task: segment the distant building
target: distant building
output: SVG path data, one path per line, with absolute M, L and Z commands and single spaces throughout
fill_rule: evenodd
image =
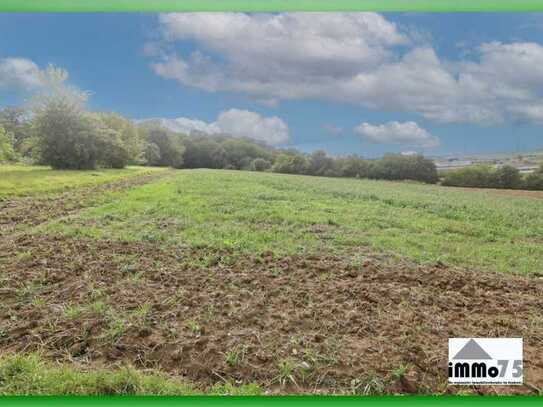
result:
M 473 161 L 469 160 L 464 160 L 452 159 L 452 158 L 447 160 L 435 161 L 435 163 L 437 170 L 451 170 L 463 168 L 474 164 Z

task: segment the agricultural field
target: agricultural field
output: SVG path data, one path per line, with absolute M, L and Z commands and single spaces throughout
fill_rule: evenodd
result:
M 423 184 L 220 170 L 166 170 L 134 168 L 85 172 L 0 167 L 0 394 L 129 394 L 287 394 L 504 393 L 539 394 L 543 388 L 543 235 L 543 193 L 522 194 L 449 188 Z M 448 386 L 446 374 L 448 337 L 524 337 L 525 386 Z
M 49 193 L 63 191 L 81 187 L 98 185 L 111 182 L 132 176 L 141 175 L 164 171 L 164 168 L 138 167 L 130 167 L 123 169 L 99 169 L 92 171 L 78 171 L 74 170 L 56 171 L 51 171 L 50 167 L 42 166 L 34 166 L 17 164 L 9 165 L 5 164 L 0 166 L 0 200 L 15 196 L 42 195 Z

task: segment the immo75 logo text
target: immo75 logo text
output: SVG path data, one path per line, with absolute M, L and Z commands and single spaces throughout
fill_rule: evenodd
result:
M 449 347 L 448 380 L 450 384 L 462 384 L 471 385 L 475 384 L 504 385 L 512 385 L 523 384 L 523 345 L 522 338 L 449 338 Z

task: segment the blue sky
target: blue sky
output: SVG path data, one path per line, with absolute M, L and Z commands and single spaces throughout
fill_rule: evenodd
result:
M 39 80 L 33 77 L 51 63 L 68 71 L 70 84 L 91 92 L 89 109 L 114 111 L 134 119 L 158 118 L 183 120 L 166 122 L 175 127 L 203 129 L 210 132 L 234 132 L 282 146 L 291 146 L 307 151 L 322 148 L 334 154 L 356 153 L 373 158 L 387 152 L 418 151 L 431 155 L 504 152 L 543 148 L 543 16 L 536 14 L 366 14 L 362 17 L 342 14 L 290 15 L 26 14 L 0 14 L 0 107 L 21 103 L 40 88 Z

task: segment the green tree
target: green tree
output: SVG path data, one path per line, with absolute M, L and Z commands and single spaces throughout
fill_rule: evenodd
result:
M 272 155 L 268 148 L 259 144 L 252 140 L 237 138 L 228 138 L 221 144 L 226 154 L 226 163 L 229 168 L 238 169 L 249 169 L 250 163 L 254 158 L 262 158 L 266 160 L 270 160 Z
M 308 167 L 307 171 L 309 175 L 323 176 L 325 175 L 336 174 L 334 159 L 328 156 L 326 152 L 322 150 L 316 150 L 309 156 L 308 163 Z
M 55 169 L 94 169 L 99 161 L 101 142 L 96 120 L 88 115 L 75 104 L 64 98 L 58 97 L 47 100 L 37 112 L 34 121 L 39 140 L 39 147 L 41 155 L 41 159 L 44 164 L 50 165 Z
M 337 159 L 337 165 L 339 173 L 339 176 L 343 177 L 358 178 L 367 178 L 369 175 L 369 168 L 370 166 L 368 162 L 362 158 L 356 155 L 350 155 L 345 157 L 341 157 Z
M 271 168 L 271 162 L 262 158 L 257 158 L 251 161 L 250 168 L 253 171 L 257 171 L 259 172 L 266 171 Z
M 22 157 L 29 158 L 33 162 L 38 164 L 42 162 L 41 155 L 40 146 L 40 142 L 39 138 L 35 133 L 35 131 L 32 131 L 32 135 L 29 137 L 24 139 L 18 146 L 18 150 Z
M 107 126 L 101 121 L 100 117 L 98 117 L 94 129 L 97 133 L 99 140 L 99 146 L 100 150 L 99 155 L 99 164 L 104 167 L 121 169 L 125 167 L 131 159 L 131 153 L 122 136 L 122 133 Z
M 185 139 L 184 144 L 185 148 L 184 159 L 184 168 L 222 168 L 225 160 L 225 152 L 217 142 L 207 137 L 203 136 L 204 137 L 192 137 Z
M 495 185 L 497 188 L 512 189 L 516 189 L 521 186 L 522 180 L 518 169 L 509 165 L 505 165 L 497 169 L 494 175 L 496 180 Z
M 471 187 L 487 188 L 495 186 L 495 178 L 492 169 L 487 166 L 473 166 L 455 170 L 447 171 L 444 175 L 443 183 L 442 184 L 446 186 Z
M 182 168 L 184 160 L 184 156 L 185 148 L 181 136 L 179 135 L 160 128 L 152 128 L 147 130 L 146 140 L 148 144 L 153 144 L 157 146 L 160 152 L 159 157 L 159 160 L 154 164 L 160 166 L 170 166 L 176 168 Z
M 0 124 L 6 132 L 11 134 L 13 137 L 13 145 L 16 151 L 24 155 L 27 151 L 22 151 L 21 147 L 32 135 L 31 122 L 28 117 L 26 110 L 21 107 L 10 106 L 0 110 Z
M 421 155 L 415 155 L 406 157 L 409 169 L 408 174 L 411 179 L 421 181 L 427 183 L 436 183 L 439 179 L 437 169 L 435 164 L 432 160 L 428 159 Z
M 302 154 L 282 153 L 277 156 L 273 166 L 272 167 L 272 171 L 277 173 L 296 174 L 306 174 L 308 167 L 308 160 Z
M 217 144 L 215 148 L 212 152 L 211 154 L 211 158 L 213 165 L 212 169 L 213 168 L 226 168 L 228 165 L 227 154 L 225 150 L 222 145 L 218 144 Z
M 160 149 L 158 145 L 154 143 L 146 143 L 143 153 L 144 163 L 150 166 L 161 166 L 161 158 Z
M 525 189 L 532 190 L 539 190 L 543 191 L 543 162 L 538 169 L 532 173 L 527 175 L 524 181 L 523 186 Z
M 117 156 L 125 156 L 124 161 L 134 164 L 143 162 L 143 152 L 145 145 L 143 134 L 136 125 L 129 120 L 116 113 L 99 113 L 99 116 L 105 126 L 112 130 L 114 130 L 116 134 L 111 133 L 112 142 L 115 146 Z M 117 145 L 117 144 L 122 144 L 122 152 Z
M 17 157 L 14 147 L 15 140 L 12 134 L 8 132 L 0 124 L 0 162 L 7 161 L 16 161 Z
M 42 163 L 50 165 L 55 169 L 94 169 L 101 157 L 103 143 L 100 132 L 102 126 L 99 120 L 85 112 L 85 104 L 89 94 L 66 84 L 68 76 L 66 71 L 50 65 L 45 71 L 40 73 L 44 90 L 33 97 L 30 103 L 33 114 L 33 122 Z
M 410 156 L 405 156 L 394 154 L 386 154 L 382 159 L 374 161 L 370 164 L 369 174 L 369 178 L 391 180 L 414 180 L 429 183 L 433 183 L 437 182 L 438 178 L 437 170 L 434 163 L 420 155 Z

